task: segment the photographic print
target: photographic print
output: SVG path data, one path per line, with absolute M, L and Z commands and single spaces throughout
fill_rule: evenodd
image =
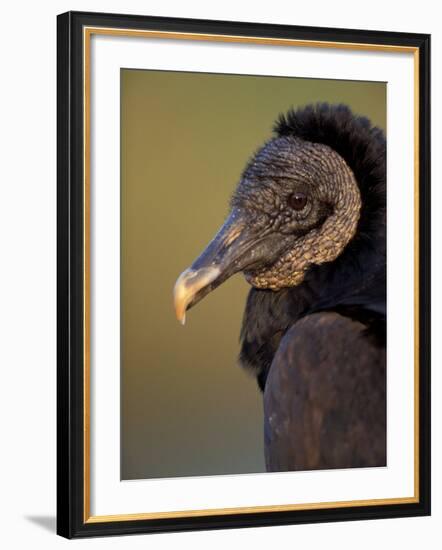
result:
M 121 267 L 122 271 L 122 479 L 386 466 L 386 83 L 360 82 L 122 69 L 121 75 L 122 217 Z M 173 286 L 176 315 L 183 328 L 175 322 L 171 299 Z
M 429 35 L 77 12 L 58 16 L 57 73 L 57 271 L 57 371 L 57 533 L 67 538 L 427 515 L 430 511 L 430 221 Z

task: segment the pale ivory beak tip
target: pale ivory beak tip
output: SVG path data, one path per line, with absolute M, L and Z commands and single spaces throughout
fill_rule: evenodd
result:
M 187 269 L 180 275 L 175 284 L 174 291 L 174 299 L 175 311 L 177 319 L 182 325 L 185 325 L 186 317 L 186 311 L 194 296 L 203 288 L 216 279 L 220 272 L 219 267 L 208 267 L 197 270 Z
M 186 315 L 186 309 L 188 301 L 188 297 L 185 284 L 183 284 L 187 276 L 188 270 L 181 274 L 176 283 L 174 289 L 174 302 L 176 317 L 181 325 L 185 325 Z

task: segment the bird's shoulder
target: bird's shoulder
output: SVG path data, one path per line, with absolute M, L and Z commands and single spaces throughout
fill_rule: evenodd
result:
M 358 369 L 356 363 L 373 361 L 374 356 L 378 356 L 380 351 L 385 351 L 385 346 L 381 334 L 385 325 L 384 321 L 377 313 L 359 308 L 336 308 L 336 310 L 315 312 L 303 317 L 291 326 L 282 339 L 273 359 L 272 365 L 296 365 L 298 369 L 307 368 L 310 376 L 312 367 L 318 370 L 346 364 L 348 368 Z
M 335 311 L 326 311 L 311 314 L 299 319 L 284 335 L 275 354 L 267 377 L 265 389 L 265 399 L 268 404 L 275 402 L 277 408 L 291 410 L 290 402 L 297 399 L 298 406 L 305 400 L 319 403 L 323 400 L 329 400 L 339 395 L 356 396 L 360 394 L 362 388 L 379 386 L 379 391 L 383 391 L 383 382 L 385 374 L 385 346 L 379 345 L 379 341 L 370 332 L 370 327 L 361 319 L 356 319 Z M 362 400 L 367 398 L 360 395 Z
M 311 314 L 299 320 L 290 328 L 282 339 L 269 370 L 264 393 L 265 440 L 267 466 L 271 470 L 307 469 L 382 465 L 386 461 L 383 434 L 385 430 L 385 349 L 367 336 L 367 323 L 333 311 L 325 311 Z

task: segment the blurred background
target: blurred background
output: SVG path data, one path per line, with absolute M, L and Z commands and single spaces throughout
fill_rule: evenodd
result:
M 172 291 L 176 278 L 193 260 L 213 236 L 227 214 L 229 198 L 250 155 L 271 136 L 273 123 L 279 113 L 313 102 L 346 103 L 356 113 L 365 115 L 375 124 L 386 130 L 386 83 L 133 70 L 125 69 L 121 72 L 121 408 L 121 479 L 132 479 L 264 472 L 262 421 L 262 397 L 254 379 L 238 366 L 239 335 L 248 286 L 241 275 L 237 275 L 217 289 L 189 312 L 184 328 L 175 320 Z

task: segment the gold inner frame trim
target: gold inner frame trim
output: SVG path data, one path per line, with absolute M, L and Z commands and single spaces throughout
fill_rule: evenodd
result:
M 219 515 L 343 508 L 349 507 L 419 503 L 419 310 L 419 49 L 415 47 L 344 42 L 319 41 L 213 34 L 121 29 L 102 27 L 83 27 L 83 37 L 84 147 L 83 153 L 84 165 L 84 199 L 83 203 L 84 215 L 84 305 L 84 399 L 83 408 L 84 430 L 84 523 L 93 523 L 140 520 L 213 516 Z M 93 34 L 115 36 L 219 42 L 242 43 L 278 46 L 320 48 L 398 53 L 412 53 L 414 64 L 414 495 L 409 497 L 277 505 L 210 509 L 93 516 L 90 509 L 91 492 L 90 451 L 90 278 L 90 110 L 91 103 L 90 93 L 90 50 L 91 38 Z

